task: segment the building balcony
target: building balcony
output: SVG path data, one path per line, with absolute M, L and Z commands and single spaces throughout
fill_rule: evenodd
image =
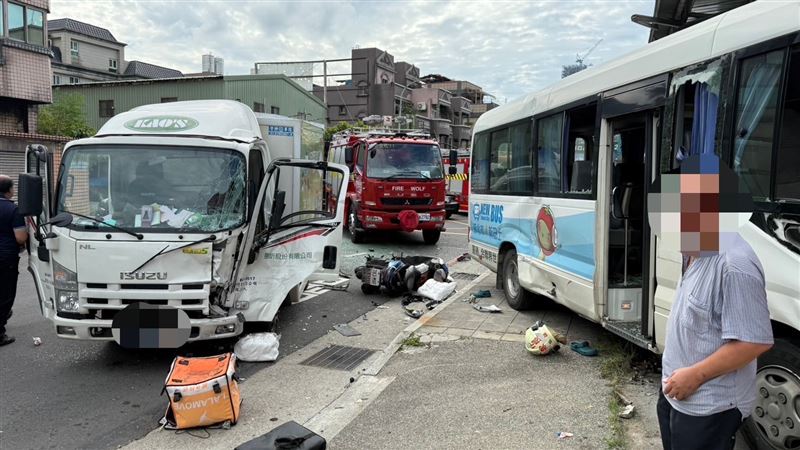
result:
M 453 142 L 456 143 L 463 141 L 470 141 L 472 132 L 472 127 L 468 125 L 451 125 Z
M 472 112 L 472 103 L 467 98 L 459 96 L 454 96 L 451 100 L 451 105 L 452 109 L 456 112 L 467 113 L 467 114 Z
M 441 136 L 443 135 L 448 136 L 452 136 L 452 126 L 450 120 L 444 119 L 431 119 L 431 133 L 437 136 Z

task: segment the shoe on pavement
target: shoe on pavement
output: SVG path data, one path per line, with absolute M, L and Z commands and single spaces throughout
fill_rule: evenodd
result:
M 5 334 L 3 334 L 0 338 L 0 346 L 4 346 L 12 343 L 15 342 L 15 338 L 9 336 Z

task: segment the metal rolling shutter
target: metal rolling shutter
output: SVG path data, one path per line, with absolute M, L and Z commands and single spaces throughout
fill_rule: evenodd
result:
M 19 173 L 24 173 L 25 168 L 24 153 L 22 152 L 12 152 L 5 150 L 0 150 L 0 174 L 7 175 L 11 177 L 16 185 Z M 16 188 L 14 199 L 16 202 Z

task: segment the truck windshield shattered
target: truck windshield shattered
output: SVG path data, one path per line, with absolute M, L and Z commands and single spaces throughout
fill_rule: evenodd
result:
M 185 232 L 214 232 L 233 228 L 243 224 L 245 216 L 245 164 L 242 156 L 230 150 L 156 146 L 144 149 L 121 146 L 88 146 L 74 148 L 65 155 L 59 181 L 57 211 L 75 213 L 74 226 L 90 229 L 109 229 L 102 224 L 144 231 L 159 232 L 177 230 Z M 83 218 L 79 215 L 95 218 L 101 223 Z
M 395 143 L 378 143 L 371 147 L 367 157 L 367 176 L 373 178 L 401 178 L 424 179 L 443 179 L 443 169 L 440 150 L 438 146 L 425 144 Z

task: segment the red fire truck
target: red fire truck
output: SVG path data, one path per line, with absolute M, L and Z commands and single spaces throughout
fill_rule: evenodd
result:
M 408 231 L 421 230 L 426 244 L 436 244 L 444 228 L 445 214 L 445 175 L 438 143 L 426 134 L 410 132 L 384 131 L 345 131 L 334 136 L 329 147 L 327 158 L 330 163 L 335 161 L 348 166 L 351 171 L 351 179 L 348 187 L 345 208 L 346 227 L 349 231 L 353 242 L 362 242 L 365 233 L 371 230 L 397 230 Z
M 469 203 L 468 199 L 469 189 L 469 182 L 468 177 L 470 165 L 470 152 L 466 149 L 460 149 L 456 150 L 442 151 L 443 162 L 448 168 L 448 173 L 446 177 L 446 209 L 448 218 L 455 212 L 467 214 L 469 210 Z

